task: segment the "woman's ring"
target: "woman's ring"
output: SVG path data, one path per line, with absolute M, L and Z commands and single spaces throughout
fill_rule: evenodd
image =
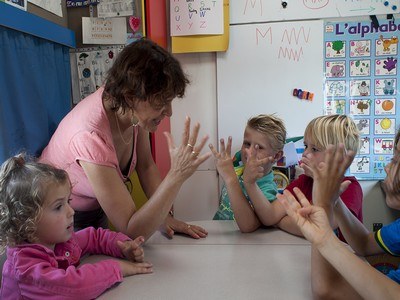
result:
M 191 227 L 191 225 L 188 225 L 187 227 L 188 231 Z
M 193 149 L 195 147 L 189 143 L 188 142 L 187 146 Z
M 198 152 L 194 151 L 191 152 L 194 157 L 196 157 L 200 154 Z

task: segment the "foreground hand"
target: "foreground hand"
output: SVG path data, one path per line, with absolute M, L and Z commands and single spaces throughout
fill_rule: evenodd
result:
M 191 135 L 190 132 L 190 118 L 186 116 L 184 131 L 182 137 L 182 142 L 179 147 L 175 146 L 172 135 L 168 132 L 164 132 L 165 136 L 166 136 L 170 154 L 171 162 L 171 167 L 169 173 L 175 176 L 174 180 L 182 182 L 184 181 L 194 173 L 200 164 L 201 164 L 211 156 L 211 153 L 207 153 L 202 155 L 199 155 L 208 139 L 208 135 L 203 137 L 198 145 L 196 145 L 198 135 L 200 128 L 200 124 L 198 123 L 194 126 Z
M 207 231 L 201 227 L 196 225 L 190 225 L 186 223 L 176 219 L 170 216 L 168 216 L 166 220 L 160 229 L 163 233 L 167 235 L 167 237 L 172 238 L 175 233 L 182 233 L 187 235 L 195 239 L 204 238 L 208 235 Z
M 253 184 L 259 179 L 265 176 L 267 172 L 269 172 L 272 166 L 274 159 L 272 156 L 266 157 L 259 160 L 258 155 L 259 146 L 257 144 L 254 148 L 246 149 L 247 157 L 246 166 L 244 170 L 243 177 L 243 182 Z
M 225 147 L 225 143 L 224 139 L 220 139 L 220 152 L 217 151 L 215 147 L 211 144 L 209 144 L 209 147 L 211 151 L 214 156 L 216 163 L 216 167 L 219 173 L 224 180 L 225 182 L 230 176 L 232 179 L 237 177 L 233 166 L 233 162 L 231 154 L 232 137 L 228 137 L 227 145 Z
M 153 271 L 152 267 L 153 267 L 151 263 L 145 262 L 136 263 L 120 259 L 116 260 L 119 262 L 123 276 L 124 277 L 139 274 L 145 274 L 152 273 Z
M 142 247 L 140 246 L 145 242 L 144 237 L 140 236 L 135 239 L 136 240 L 132 240 L 121 242 L 123 241 L 117 241 L 117 245 L 121 250 L 123 254 L 126 259 L 132 262 L 143 262 L 144 260 L 144 252 Z
M 332 205 L 338 199 L 340 194 L 349 187 L 350 181 L 343 182 L 344 174 L 356 155 L 354 151 L 345 151 L 343 144 L 339 144 L 338 146 L 328 145 L 325 156 L 325 161 L 317 165 L 313 159 L 313 155 L 311 153 L 304 158 L 305 163 L 303 167 L 309 169 L 313 174 L 314 183 L 313 188 L 313 203 L 323 206 L 326 205 Z
M 299 227 L 305 238 L 317 246 L 323 244 L 333 233 L 324 209 L 310 204 L 309 201 L 302 192 L 298 188 L 294 188 L 294 192 L 299 200 L 299 203 L 296 199 L 288 190 L 285 190 L 283 195 L 279 194 L 276 196 L 280 202 L 284 207 L 288 216 L 292 218 L 296 225 Z

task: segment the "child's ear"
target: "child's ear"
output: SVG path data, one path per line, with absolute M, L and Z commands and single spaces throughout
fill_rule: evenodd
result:
M 275 162 L 279 160 L 283 157 L 283 153 L 284 154 L 282 150 L 280 151 L 279 151 L 275 154 L 274 158 Z

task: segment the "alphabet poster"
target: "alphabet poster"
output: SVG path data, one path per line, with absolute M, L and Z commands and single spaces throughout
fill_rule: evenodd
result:
M 324 88 L 325 114 L 344 114 L 352 116 L 360 132 L 360 148 L 350 168 L 350 173 L 360 179 L 371 180 L 382 179 L 386 177 L 384 168 L 392 159 L 394 147 L 394 138 L 400 124 L 400 101 L 398 87 L 398 70 L 400 23 L 394 20 L 378 19 L 377 28 L 371 21 L 349 22 L 325 22 L 324 27 L 324 67 L 325 81 Z

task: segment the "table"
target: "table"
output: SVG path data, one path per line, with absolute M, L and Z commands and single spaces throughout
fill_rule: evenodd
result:
M 146 260 L 152 262 L 154 267 L 154 274 L 137 275 L 124 278 L 124 282 L 110 289 L 101 295 L 98 299 L 198 299 L 280 299 L 291 300 L 312 299 L 310 275 L 311 244 L 304 239 L 294 236 L 275 228 L 260 229 L 253 233 L 246 234 L 240 233 L 235 221 L 200 221 L 190 223 L 202 226 L 209 231 L 209 236 L 205 239 L 195 240 L 182 236 L 176 236 L 172 239 L 168 239 L 158 232 L 149 239 L 144 247 Z M 84 262 L 92 262 L 99 258 L 88 257 Z

